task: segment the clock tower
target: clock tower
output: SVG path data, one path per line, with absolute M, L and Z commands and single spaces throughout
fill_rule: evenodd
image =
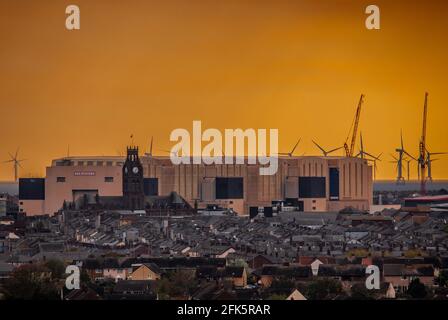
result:
M 123 179 L 123 200 L 125 208 L 131 210 L 140 210 L 145 208 L 145 197 L 144 193 L 143 172 L 143 168 L 138 155 L 138 147 L 127 147 L 127 156 L 124 164 L 122 173 Z

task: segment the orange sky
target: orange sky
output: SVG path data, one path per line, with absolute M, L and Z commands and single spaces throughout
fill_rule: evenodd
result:
M 5 160 L 19 145 L 21 157 L 26 158 L 20 175 L 41 175 L 52 158 L 66 155 L 68 143 L 72 155 L 114 155 L 127 144 L 131 133 L 142 147 L 147 146 L 151 135 L 155 138 L 155 150 L 170 148 L 169 133 L 179 127 L 191 128 L 192 120 L 202 120 L 204 127 L 227 128 L 279 128 L 280 151 L 288 151 L 300 136 L 303 142 L 296 153 L 319 154 L 310 141 L 315 139 L 328 148 L 343 144 L 351 123 L 360 94 L 365 93 L 366 97 L 360 125 L 367 151 L 376 154 L 383 152 L 383 163 L 379 164 L 378 178 L 393 178 L 396 173 L 389 154 L 398 146 L 400 129 L 404 132 L 405 144 L 410 152 L 416 153 L 420 134 L 424 91 L 430 92 L 429 109 L 428 144 L 431 151 L 448 151 L 447 100 L 448 48 L 448 3 L 444 1 L 402 1 L 308 0 L 304 1 L 216 0 L 118 1 L 107 0 L 34 1 L 0 0 L 0 90 L 1 126 L 0 160 Z M 381 31 L 369 31 L 364 27 L 365 7 L 373 2 L 381 8 Z M 81 8 L 81 31 L 65 30 L 65 6 L 76 3 Z M 448 156 L 433 164 L 435 178 L 448 178 Z M 13 172 L 11 164 L 0 163 L 0 180 L 12 180 Z

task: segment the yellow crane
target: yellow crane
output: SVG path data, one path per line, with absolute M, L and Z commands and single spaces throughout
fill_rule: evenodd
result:
M 422 195 L 426 195 L 426 170 L 427 160 L 426 155 L 427 151 L 426 146 L 426 136 L 427 120 L 428 98 L 428 93 L 425 93 L 423 116 L 422 135 L 419 144 L 419 156 L 418 160 L 419 168 L 419 175 L 421 187 L 420 191 Z
M 347 157 L 353 157 L 354 153 L 356 140 L 360 117 L 361 112 L 361 108 L 364 101 L 364 94 L 361 94 L 360 100 L 359 100 L 354 120 L 350 128 L 350 130 L 345 142 L 344 145 L 345 152 Z M 348 144 L 348 142 L 350 138 L 351 135 L 350 147 Z

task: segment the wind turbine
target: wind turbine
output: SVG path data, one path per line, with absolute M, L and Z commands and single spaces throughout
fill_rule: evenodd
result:
M 292 152 L 286 153 L 278 153 L 278 155 L 286 156 L 291 157 L 292 157 L 294 152 L 301 140 L 301 138 L 299 138 L 299 139 L 296 143 L 291 151 Z
M 404 159 L 405 162 L 406 160 L 407 166 L 407 170 L 406 168 L 407 174 L 407 180 L 410 181 L 410 163 L 413 161 L 418 161 L 416 160 L 411 158 L 409 159 Z
M 374 166 L 373 175 L 373 179 L 376 180 L 377 165 L 377 161 L 381 161 L 380 156 L 381 158 L 382 153 L 380 153 L 377 157 L 373 157 L 373 159 L 365 159 L 368 161 L 372 161 Z
M 395 150 L 398 154 L 398 160 L 397 158 L 393 156 L 397 163 L 397 174 L 398 172 L 397 179 L 397 184 L 404 184 L 405 180 L 402 174 L 403 165 L 404 155 L 406 155 L 410 158 L 417 161 L 417 159 L 411 155 L 406 151 L 404 147 L 403 137 L 402 130 L 400 133 L 400 138 L 401 146 Z
M 323 148 L 313 140 L 311 141 L 320 149 L 323 154 L 324 157 L 326 157 L 330 154 L 334 152 L 343 148 L 343 147 L 334 148 L 334 149 L 328 151 Z
M 153 147 L 153 136 L 151 137 L 150 146 L 149 153 L 146 153 L 147 156 L 152 157 L 153 153 L 152 155 Z
M 399 154 L 398 158 L 391 154 L 391 157 L 396 161 L 389 161 L 392 163 L 396 163 L 397 165 L 397 176 L 396 183 L 399 184 L 404 184 L 405 182 L 405 180 L 403 176 L 403 162 L 402 164 L 403 158 L 403 153 L 401 152 L 399 152 Z
M 404 147 L 403 137 L 402 130 L 400 133 L 401 144 L 401 148 L 398 148 L 397 147 L 396 152 L 401 153 L 401 158 L 403 161 L 403 154 L 407 155 L 409 157 L 414 160 L 418 161 L 418 160 L 406 151 Z
M 13 163 L 14 169 L 14 180 L 17 181 L 18 181 L 18 170 L 20 166 L 22 169 L 22 165 L 20 163 L 26 160 L 27 159 L 18 159 L 18 155 L 19 149 L 18 147 L 14 156 L 10 153 L 8 153 L 11 159 L 3 162 L 8 163 Z
M 426 160 L 427 172 L 427 176 L 426 178 L 430 181 L 432 181 L 432 163 L 433 161 L 437 161 L 439 159 L 432 159 L 431 156 L 434 155 L 443 155 L 447 154 L 446 152 L 442 152 L 430 153 L 428 150 L 427 152 Z
M 366 159 L 366 156 L 368 156 L 376 160 L 379 160 L 379 158 L 372 155 L 364 150 L 363 140 L 362 135 L 362 133 L 360 133 L 360 150 L 356 157 L 360 157 L 362 159 Z M 370 160 L 372 159 L 368 159 L 366 160 Z
M 418 173 L 419 178 L 420 182 L 420 193 L 425 196 L 426 192 L 426 169 L 427 159 L 425 159 L 426 154 L 427 150 L 426 145 L 427 120 L 428 100 L 428 94 L 426 91 L 425 96 L 423 112 L 423 118 L 422 133 L 419 144 L 419 148 L 418 165 L 419 166 Z

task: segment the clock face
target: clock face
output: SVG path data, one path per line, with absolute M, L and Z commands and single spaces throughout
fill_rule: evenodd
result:
M 137 174 L 139 171 L 138 167 L 133 167 L 132 171 L 133 171 L 134 174 Z
M 128 171 L 128 170 L 126 166 L 124 170 L 127 175 Z

